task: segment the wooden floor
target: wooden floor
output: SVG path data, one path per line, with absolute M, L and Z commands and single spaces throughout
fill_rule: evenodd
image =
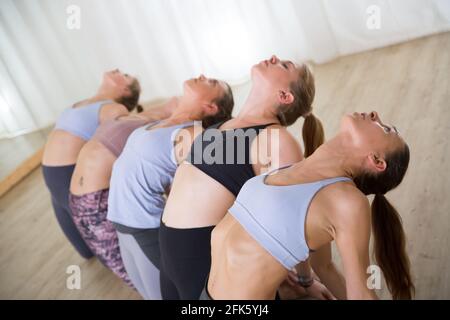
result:
M 433 36 L 390 47 L 338 59 L 332 62 L 315 68 L 317 87 L 315 113 L 323 120 L 328 137 L 336 132 L 341 115 L 346 112 L 377 110 L 387 122 L 395 124 L 409 144 L 412 153 L 409 171 L 402 185 L 387 195 L 397 207 L 402 216 L 408 239 L 408 249 L 412 264 L 418 299 L 450 299 L 450 225 L 450 152 L 449 148 L 450 126 L 450 33 Z M 84 299 L 139 299 L 138 295 L 124 285 L 96 261 L 83 261 L 68 244 L 58 227 L 52 211 L 41 173 L 38 169 L 0 200 L 0 298 Z M 79 265 L 82 273 L 82 290 L 68 290 L 66 286 L 66 268 L 70 265 Z M 296 136 L 300 136 L 300 121 L 290 129 Z M 389 298 L 384 287 L 379 293 L 382 298 Z
M 0 299 L 139 299 L 139 295 L 122 283 L 122 281 L 107 270 L 95 258 L 87 261 L 80 257 L 69 244 L 60 230 L 50 204 L 50 199 L 43 180 L 41 170 L 35 170 L 31 175 L 0 199 L 0 232 L 1 236 L 0 247 Z M 81 290 L 68 290 L 65 282 L 69 276 L 66 272 L 69 265 L 79 265 L 81 272 Z

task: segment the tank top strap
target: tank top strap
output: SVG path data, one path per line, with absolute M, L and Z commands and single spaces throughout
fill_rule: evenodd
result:
M 105 99 L 107 100 L 102 100 L 97 102 L 97 104 L 99 104 L 101 106 L 105 104 L 111 103 L 115 102 L 114 101 L 110 99 Z
M 218 129 L 221 125 L 227 121 L 229 120 L 223 120 L 208 127 L 205 129 Z
M 106 100 L 102 100 L 90 103 L 84 104 L 78 107 L 79 104 L 83 103 L 88 100 L 83 100 L 71 105 L 70 109 L 75 109 L 87 107 L 99 107 L 105 104 L 114 102 L 113 100 L 107 99 Z
M 320 180 L 321 185 L 323 186 L 327 186 L 334 183 L 347 181 L 351 181 L 352 180 L 351 178 L 340 176 L 342 177 L 337 177 Z
M 163 120 L 153 120 L 155 121 L 150 121 L 145 124 L 145 128 L 146 130 L 150 130 L 151 128 Z
M 231 129 L 229 130 L 238 130 L 240 129 L 246 131 L 252 129 L 257 131 L 258 132 L 266 128 L 271 125 L 275 124 L 277 123 L 266 123 L 268 124 L 264 124 L 251 126 L 241 128 L 237 128 Z
M 288 165 L 282 166 L 271 170 L 267 172 L 262 174 L 263 175 L 268 175 L 266 176 L 273 174 L 274 172 L 288 168 L 292 166 L 292 164 L 290 164 Z
M 274 125 L 279 123 L 269 123 L 267 124 L 266 124 L 255 126 L 255 128 L 265 129 L 266 128 L 269 126 Z
M 264 129 L 269 126 L 271 125 L 278 124 L 276 123 L 266 123 L 268 124 L 264 124 L 252 126 L 241 128 L 225 129 L 228 130 L 236 130 L 241 129 L 246 130 L 251 129 L 255 129 L 259 130 Z M 207 128 L 205 129 L 219 129 L 221 125 L 228 121 L 229 120 L 224 120 L 210 126 Z
M 188 121 L 186 122 L 182 123 L 179 125 L 179 129 L 180 127 L 181 129 L 196 125 L 197 121 Z

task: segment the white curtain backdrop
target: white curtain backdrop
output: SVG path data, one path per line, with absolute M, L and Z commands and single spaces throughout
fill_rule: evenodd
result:
M 236 86 L 248 79 L 250 67 L 256 62 L 275 53 L 281 57 L 299 61 L 309 60 L 321 63 L 340 56 L 391 44 L 434 33 L 450 30 L 450 0 L 188 0 L 0 0 L 0 137 L 13 136 L 52 124 L 61 110 L 75 102 L 94 94 L 104 71 L 117 67 L 139 78 L 143 87 L 142 100 L 149 100 L 180 93 L 182 81 L 201 73 L 223 79 Z M 80 29 L 70 29 L 67 25 L 74 13 L 66 10 L 73 4 L 80 10 Z M 379 9 L 379 29 L 368 28 L 368 21 L 373 13 L 373 4 Z

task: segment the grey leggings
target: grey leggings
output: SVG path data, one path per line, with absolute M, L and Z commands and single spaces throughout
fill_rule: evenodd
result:
M 153 265 L 142 250 L 132 234 L 127 234 L 117 231 L 121 255 L 126 271 L 134 286 L 144 299 L 151 300 L 161 300 L 160 282 L 159 277 L 160 279 L 159 269 Z
M 207 288 L 208 286 L 208 281 L 206 281 L 205 285 L 201 293 L 199 300 L 214 300 L 210 295 Z M 208 276 L 209 278 L 209 275 Z

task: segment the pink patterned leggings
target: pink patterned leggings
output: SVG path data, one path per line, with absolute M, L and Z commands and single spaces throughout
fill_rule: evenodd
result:
M 108 199 L 109 189 L 102 190 L 86 194 L 80 196 L 69 194 L 69 203 L 71 210 L 73 220 L 83 239 L 92 251 L 105 266 L 111 270 L 125 282 L 128 286 L 133 287 L 125 269 L 121 256 L 117 234 L 115 229 L 111 222 L 107 220 Z

